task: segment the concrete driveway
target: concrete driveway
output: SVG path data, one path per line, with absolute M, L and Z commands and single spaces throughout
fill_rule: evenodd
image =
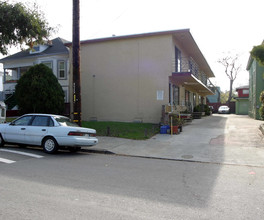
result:
M 180 135 L 159 134 L 148 140 L 142 141 L 131 140 L 119 138 L 105 137 L 99 137 L 99 144 L 89 149 L 106 151 L 121 155 L 125 155 L 146 157 L 166 159 L 203 162 L 225 164 L 256 166 L 264 166 L 264 143 L 263 136 L 258 127 L 264 122 L 251 119 L 247 116 L 235 115 L 222 115 L 217 114 L 200 119 L 196 119 L 183 127 L 183 131 Z

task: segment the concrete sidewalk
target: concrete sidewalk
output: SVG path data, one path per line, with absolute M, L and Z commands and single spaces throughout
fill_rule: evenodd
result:
M 111 152 L 115 154 L 156 158 L 179 160 L 216 163 L 223 164 L 228 164 L 254 166 L 264 166 L 264 143 L 263 136 L 258 127 L 264 122 L 251 119 L 247 116 L 231 115 L 220 115 L 216 114 L 216 115 L 194 120 L 189 124 L 183 127 L 183 131 L 180 135 L 159 134 L 148 140 L 141 141 L 118 138 L 106 137 L 99 137 L 99 144 L 88 149 Z

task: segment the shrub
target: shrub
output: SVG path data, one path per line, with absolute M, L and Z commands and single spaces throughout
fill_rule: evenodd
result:
M 262 120 L 264 119 L 264 106 L 263 103 L 259 109 L 259 114 Z
M 205 105 L 204 106 L 205 115 L 208 115 L 206 116 L 210 115 L 211 111 L 211 110 L 207 104 Z
M 24 114 L 25 113 L 42 113 L 61 114 L 64 109 L 64 93 L 60 84 L 50 68 L 43 64 L 39 64 L 30 68 L 19 80 L 16 86 L 15 95 L 19 109 L 20 113 Z
M 259 99 L 262 104 L 264 104 L 264 92 L 263 90 L 260 94 L 260 95 Z

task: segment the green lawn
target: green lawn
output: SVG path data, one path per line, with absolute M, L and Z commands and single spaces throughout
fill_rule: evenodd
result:
M 147 123 L 135 123 L 115 122 L 89 122 L 83 121 L 81 126 L 85 127 L 92 128 L 96 130 L 98 136 L 107 136 L 124 138 L 140 140 L 148 139 L 159 132 L 159 126 L 155 124 Z

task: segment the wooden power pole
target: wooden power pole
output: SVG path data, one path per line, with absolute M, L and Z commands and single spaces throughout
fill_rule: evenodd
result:
M 80 4 L 79 0 L 73 0 L 73 23 L 72 52 L 72 56 L 73 76 L 73 115 L 74 113 L 73 119 L 77 124 L 81 126 L 81 94 L 80 73 Z

